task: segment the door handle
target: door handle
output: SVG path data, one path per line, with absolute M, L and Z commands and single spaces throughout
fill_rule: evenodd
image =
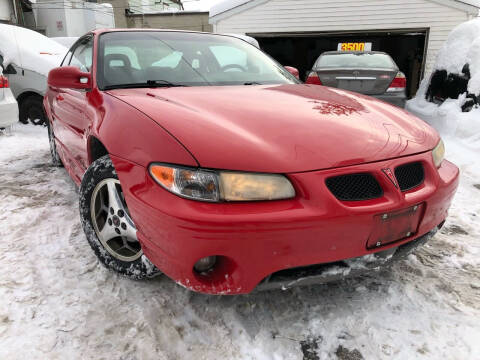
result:
M 64 100 L 63 96 L 59 95 L 57 95 L 56 98 L 57 101 L 63 101 Z

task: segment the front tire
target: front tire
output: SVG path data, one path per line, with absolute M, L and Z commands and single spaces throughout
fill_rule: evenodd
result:
M 49 144 L 52 161 L 53 166 L 58 167 L 63 167 L 63 164 L 57 151 L 56 143 L 55 142 L 55 138 L 52 126 L 48 120 L 47 123 L 49 141 Z
M 93 162 L 84 175 L 80 189 L 80 199 L 79 203 L 81 222 L 88 241 L 101 263 L 108 268 L 133 279 L 141 279 L 153 277 L 161 273 L 144 255 L 136 234 L 136 227 L 130 216 L 117 175 L 110 157 L 106 155 Z

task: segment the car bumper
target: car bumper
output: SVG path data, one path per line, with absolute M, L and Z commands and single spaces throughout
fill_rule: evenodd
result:
M 18 122 L 18 117 L 19 111 L 17 102 L 10 91 L 5 91 L 4 97 L 0 102 L 0 114 L 1 112 L 0 121 L 0 128 L 4 128 L 14 124 Z
M 407 98 L 405 93 L 404 92 L 396 93 L 387 93 L 389 92 L 379 95 L 370 95 L 375 98 L 391 104 L 401 108 L 405 108 L 405 106 Z
M 444 220 L 458 184 L 459 170 L 451 163 L 445 160 L 437 171 L 433 164 L 431 152 L 408 157 L 335 169 L 292 174 L 287 174 L 297 192 L 296 198 L 290 200 L 252 203 L 225 203 L 213 204 L 182 199 L 166 191 L 153 181 L 144 167 L 113 156 L 112 159 L 119 176 L 129 208 L 138 230 L 137 234 L 146 255 L 160 270 L 181 285 L 194 291 L 212 294 L 234 294 L 249 293 L 257 287 L 262 288 L 268 278 L 283 270 L 341 261 L 396 249 L 435 230 Z M 409 236 L 372 249 L 367 247 L 367 242 L 376 229 L 375 218 L 381 214 L 411 207 L 423 203 L 421 216 L 416 231 Z M 383 197 L 377 199 L 353 202 L 344 202 L 337 200 L 325 185 L 325 179 L 331 176 L 359 172 L 368 172 L 374 174 L 384 191 Z M 380 170 L 415 161 L 421 161 L 425 170 L 425 179 L 422 185 L 405 193 L 400 192 Z M 201 258 L 215 255 L 219 258 L 214 270 L 204 275 L 195 272 L 192 267 Z

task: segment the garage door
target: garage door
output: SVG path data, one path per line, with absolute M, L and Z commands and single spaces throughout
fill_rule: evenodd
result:
M 423 74 L 426 45 L 428 34 L 428 29 L 411 29 L 405 30 L 383 32 L 341 33 L 291 33 L 247 34 L 254 37 L 259 41 L 261 48 L 282 64 L 297 67 L 303 80 L 321 52 L 337 50 L 338 44 L 346 42 L 364 42 L 372 44 L 372 50 L 386 52 L 392 57 L 407 78 L 407 96 L 412 97 L 416 92 Z

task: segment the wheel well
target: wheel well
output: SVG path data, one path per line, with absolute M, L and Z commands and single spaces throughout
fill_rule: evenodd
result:
M 41 99 L 43 99 L 43 96 L 35 92 L 29 91 L 25 92 L 24 92 L 18 96 L 17 101 L 19 105 L 25 100 L 30 97 L 38 97 Z
M 109 154 L 106 148 L 102 143 L 102 142 L 95 137 L 91 137 L 90 142 L 89 151 L 90 149 L 90 158 L 91 162 L 93 162 L 103 156 Z

